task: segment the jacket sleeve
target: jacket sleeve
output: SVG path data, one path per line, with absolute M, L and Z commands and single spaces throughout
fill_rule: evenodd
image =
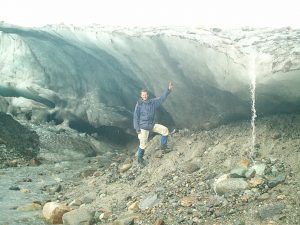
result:
M 168 95 L 169 95 L 171 91 L 168 89 L 161 95 L 162 96 L 153 99 L 153 100 L 155 107 L 156 108 L 160 106 L 166 99 Z
M 140 112 L 139 111 L 139 107 L 138 102 L 135 107 L 133 118 L 133 122 L 134 128 L 137 132 L 138 131 L 140 130 L 139 123 Z

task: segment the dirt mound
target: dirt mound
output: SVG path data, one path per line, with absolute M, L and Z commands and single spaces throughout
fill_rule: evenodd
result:
M 13 160 L 29 160 L 37 156 L 39 149 L 39 138 L 35 131 L 30 130 L 15 120 L 10 116 L 1 112 L 0 114 L 0 165 L 4 166 L 5 162 Z

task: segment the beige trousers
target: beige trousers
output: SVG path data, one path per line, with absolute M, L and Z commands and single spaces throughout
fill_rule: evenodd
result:
M 141 128 L 141 132 L 138 135 L 138 136 L 140 143 L 139 147 L 144 150 L 146 149 L 148 141 L 149 133 L 150 131 L 142 129 Z M 154 132 L 160 134 L 164 136 L 166 136 L 170 133 L 169 132 L 168 128 L 160 124 L 155 124 L 152 130 Z

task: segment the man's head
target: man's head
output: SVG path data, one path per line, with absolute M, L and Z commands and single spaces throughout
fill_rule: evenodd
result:
M 140 96 L 143 101 L 147 101 L 148 97 L 148 91 L 146 89 L 142 89 L 140 92 Z

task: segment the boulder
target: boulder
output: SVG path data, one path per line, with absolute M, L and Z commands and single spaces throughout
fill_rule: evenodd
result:
M 43 216 L 48 223 L 55 224 L 60 224 L 63 222 L 62 218 L 64 214 L 72 210 L 67 206 L 60 203 L 54 202 L 49 202 L 45 204 L 43 208 Z

